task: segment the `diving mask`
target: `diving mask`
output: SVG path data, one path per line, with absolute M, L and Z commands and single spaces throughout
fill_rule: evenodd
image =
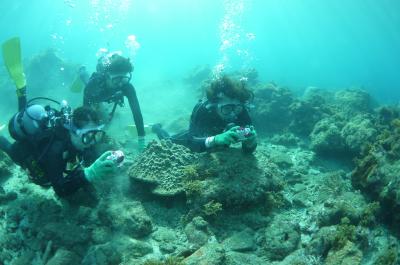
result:
M 219 108 L 221 114 L 224 115 L 229 115 L 233 113 L 234 115 L 238 115 L 243 111 L 244 107 L 242 104 L 218 104 L 218 108 Z
M 114 86 L 120 87 L 125 85 L 129 83 L 131 79 L 132 75 L 132 73 L 128 72 L 130 73 L 122 74 L 110 74 L 109 77 L 111 81 L 111 84 Z
M 89 145 L 94 144 L 101 142 L 104 138 L 105 134 L 105 131 L 101 129 L 105 126 L 104 125 L 100 125 L 100 126 L 93 128 L 82 129 L 78 129 L 74 130 L 74 133 L 81 138 L 82 143 L 85 145 Z

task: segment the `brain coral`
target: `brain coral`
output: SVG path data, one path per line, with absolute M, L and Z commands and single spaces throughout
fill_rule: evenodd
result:
M 183 146 L 174 144 L 170 140 L 165 141 L 163 140 L 159 142 L 154 141 L 150 143 L 147 149 L 139 156 L 135 160 L 128 173 L 130 178 L 133 182 L 133 184 L 138 181 L 142 183 L 152 184 L 152 193 L 156 195 L 165 196 L 173 196 L 178 194 L 184 192 L 183 185 L 183 178 L 186 174 L 185 168 L 193 163 L 196 159 L 198 155 L 191 153 L 189 149 Z

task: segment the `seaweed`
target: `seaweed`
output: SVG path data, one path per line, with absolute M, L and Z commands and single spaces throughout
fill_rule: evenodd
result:
M 218 214 L 218 212 L 222 211 L 222 204 L 213 200 L 207 203 L 203 206 L 203 213 L 207 216 L 214 216 Z
M 196 164 L 190 164 L 192 165 L 188 165 L 183 168 L 184 177 L 187 179 L 195 179 L 199 176 L 197 166 Z
M 264 208 L 266 212 L 269 212 L 273 210 L 271 209 L 277 208 L 281 208 L 285 207 L 286 203 L 285 197 L 282 192 L 268 191 L 270 192 L 266 192 L 266 201 L 265 206 Z
M 372 225 L 375 223 L 377 214 L 380 209 L 380 203 L 378 202 L 374 202 L 369 204 L 368 204 L 361 216 L 360 225 L 367 227 Z
M 342 249 L 347 243 L 349 241 L 353 242 L 355 240 L 356 228 L 355 226 L 350 224 L 350 222 L 349 218 L 345 217 L 341 219 L 341 223 L 337 228 L 337 229 L 333 243 L 333 248 L 337 250 Z
M 200 194 L 203 188 L 203 185 L 201 181 L 197 180 L 189 180 L 191 181 L 186 181 L 184 184 L 184 189 L 186 193 L 186 195 L 190 197 L 195 195 Z

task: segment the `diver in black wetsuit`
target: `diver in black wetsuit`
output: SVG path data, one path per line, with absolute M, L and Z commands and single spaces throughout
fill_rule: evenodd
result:
M 139 103 L 137 98 L 135 89 L 130 82 L 132 74 L 133 67 L 128 58 L 125 58 L 116 53 L 112 53 L 99 59 L 99 61 L 95 71 L 87 82 L 85 82 L 84 71 L 81 76 L 84 83 L 87 83 L 84 92 L 84 106 L 88 106 L 92 107 L 98 111 L 101 103 L 106 103 L 113 104 L 112 111 L 103 118 L 106 122 L 110 122 L 118 105 L 122 106 L 124 103 L 124 97 L 127 98 L 134 120 L 137 129 L 139 149 L 143 149 L 145 145 L 145 133 L 143 119 Z
M 67 196 L 93 181 L 108 176 L 113 173 L 116 167 L 115 162 L 106 159 L 112 152 L 106 152 L 90 166 L 85 168 L 86 164 L 84 160 L 85 150 L 100 141 L 104 135 L 96 112 L 86 107 L 77 108 L 72 114 L 65 106 L 59 111 L 36 104 L 20 106 L 20 111 L 12 117 L 9 123 L 9 133 L 16 141 L 12 144 L 4 137 L 0 135 L 0 150 L 4 151 L 14 162 L 23 168 L 28 170 L 31 180 L 35 183 L 44 186 L 52 186 L 58 196 Z M 27 100 L 20 100 L 21 103 Z
M 68 196 L 87 184 L 111 175 L 116 168 L 116 161 L 107 159 L 113 152 L 107 151 L 89 166 L 81 160 L 87 148 L 102 140 L 104 134 L 96 112 L 86 107 L 77 108 L 73 112 L 66 102 L 61 103 L 45 98 L 36 98 L 45 99 L 61 105 L 61 109 L 57 110 L 48 106 L 44 107 L 40 105 L 32 103 L 35 99 L 27 101 L 26 94 L 26 81 L 21 58 L 20 42 L 19 38 L 13 38 L 3 43 L 2 48 L 5 65 L 11 78 L 15 82 L 18 99 L 18 111 L 10 120 L 8 126 L 9 132 L 15 142 L 11 143 L 4 136 L 0 136 L 0 150 L 6 153 L 15 163 L 28 170 L 30 176 L 35 183 L 46 186 L 51 185 L 59 196 Z
M 247 103 L 253 96 L 251 92 L 244 87 L 244 83 L 238 82 L 234 82 L 225 76 L 212 82 L 207 90 L 207 99 L 199 102 L 194 108 L 191 116 L 189 130 L 183 132 L 172 136 L 162 129 L 160 124 L 153 125 L 152 130 L 157 134 L 160 139 L 170 139 L 175 143 L 184 145 L 196 152 L 203 152 L 207 150 L 212 150 L 218 147 L 225 147 L 237 142 L 242 142 L 242 150 L 247 153 L 251 153 L 257 148 L 257 135 L 252 125 L 252 122 L 248 112 Z M 243 138 L 243 130 L 247 130 Z

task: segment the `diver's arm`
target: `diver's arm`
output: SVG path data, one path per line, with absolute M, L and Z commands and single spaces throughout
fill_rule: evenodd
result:
M 192 135 L 190 131 L 184 131 L 182 132 L 167 138 L 165 139 L 170 139 L 173 143 L 185 146 L 194 152 L 203 152 L 207 150 L 206 143 L 205 145 L 207 138 L 205 137 L 196 137 Z
M 46 156 L 43 158 L 45 162 L 45 169 L 44 171 L 51 183 L 56 194 L 61 197 L 64 197 L 72 194 L 85 185 L 89 184 L 85 177 L 83 169 L 78 168 L 72 171 L 66 176 L 64 176 L 65 167 L 65 163 L 62 158 L 63 151 L 59 148 L 57 148 L 58 143 L 54 143 Z
M 203 126 L 202 123 L 203 122 L 205 117 L 201 102 L 199 102 L 193 109 L 190 121 L 189 131 L 187 135 L 187 137 L 186 146 L 190 149 L 195 152 L 204 152 L 208 149 L 212 147 L 205 143 L 208 141 L 209 137 L 199 137 L 196 135 L 200 135 Z
M 181 144 L 189 148 L 191 151 L 196 152 L 204 152 L 208 149 L 206 146 L 206 141 L 207 137 L 196 137 L 192 135 L 189 133 L 186 140 L 184 141 L 175 141 L 175 140 L 172 136 L 172 139 L 171 139 L 173 142 Z
M 57 195 L 61 197 L 70 195 L 76 192 L 76 191 L 84 186 L 89 184 L 89 183 L 85 177 L 84 171 L 81 169 L 77 169 L 69 174 L 63 178 L 62 171 L 61 174 L 53 175 L 53 178 L 51 182 L 54 189 Z
M 84 88 L 83 105 L 84 106 L 90 106 L 91 99 L 91 95 L 90 91 L 93 89 L 91 89 L 93 86 L 94 85 L 92 81 L 91 83 L 91 79 L 86 86 Z
M 145 135 L 144 124 L 142 115 L 138 99 L 137 98 L 136 92 L 134 87 L 130 84 L 125 87 L 124 92 L 125 95 L 128 99 L 129 104 L 134 120 L 137 130 L 138 136 L 140 137 L 144 137 Z
M 104 77 L 94 72 L 91 76 L 84 88 L 83 106 L 90 106 L 95 103 L 101 102 L 103 99 L 99 98 L 100 92 L 103 88 L 104 81 Z

